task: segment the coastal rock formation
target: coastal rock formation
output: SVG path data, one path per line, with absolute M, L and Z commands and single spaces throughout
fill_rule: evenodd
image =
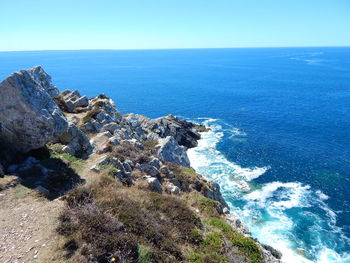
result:
M 88 98 L 85 96 L 81 96 L 79 92 L 76 90 L 72 91 L 66 90 L 59 94 L 60 95 L 58 100 L 62 103 L 61 104 L 67 112 L 73 112 L 78 108 L 82 107 L 83 108 L 88 106 L 89 104 Z
M 23 70 L 12 74 L 0 84 L 0 149 L 6 149 L 7 153 L 14 151 L 25 152 L 42 147 L 48 142 L 54 140 L 66 130 L 68 124 L 61 111 L 51 96 L 57 95 L 57 90 L 51 83 L 51 79 L 40 66 L 27 70 Z
M 171 114 L 165 117 L 155 119 L 151 119 L 141 115 L 135 114 L 128 114 L 124 117 L 130 124 L 135 129 L 142 130 L 141 134 L 145 134 L 147 140 L 156 140 L 161 138 L 165 138 L 171 135 L 176 140 L 178 144 L 187 148 L 191 148 L 197 146 L 197 142 L 200 137 L 199 133 L 195 129 L 201 126 L 200 125 L 196 125 L 190 122 L 184 121 L 186 120 L 181 120 L 172 115 Z
M 66 205 L 58 220 L 57 233 L 67 242 L 62 249 L 69 250 L 71 245 L 75 247 L 74 252 L 69 251 L 72 261 L 110 262 L 112 256 L 119 262 L 140 262 L 140 250 L 146 251 L 148 262 L 220 262 L 247 263 L 252 262 L 279 263 L 280 253 L 271 247 L 262 245 L 252 238 L 239 219 L 225 219 L 224 215 L 230 211 L 221 194 L 219 185 L 205 178 L 190 167 L 190 162 L 186 150 L 197 145 L 200 135 L 206 128 L 170 115 L 161 118 L 151 119 L 141 115 L 131 114 L 122 115 L 117 109 L 113 101 L 104 95 L 89 99 L 78 92 L 67 90 L 61 93 L 52 85 L 50 76 L 40 67 L 35 68 L 13 74 L 0 85 L 0 149 L 7 151 L 12 148 L 18 151 L 31 153 L 23 154 L 23 159 L 15 163 L 0 162 L 0 177 L 5 173 L 18 178 L 15 183 L 7 183 L 0 191 L 21 184 L 33 189 L 35 193 L 51 200 L 63 195 Z M 0 150 L 0 161 L 3 160 Z
M 159 141 L 159 145 L 160 147 L 158 151 L 158 156 L 165 161 L 178 163 L 179 164 L 185 167 L 190 167 L 190 162 L 186 152 L 177 142 L 172 136 L 169 136 L 164 139 L 160 139 Z
M 64 152 L 73 155 L 83 157 L 85 157 L 92 153 L 93 148 L 91 144 L 90 143 L 89 139 L 75 124 L 71 123 L 70 123 L 67 130 L 58 138 L 58 142 L 63 144 L 65 145 L 62 150 Z

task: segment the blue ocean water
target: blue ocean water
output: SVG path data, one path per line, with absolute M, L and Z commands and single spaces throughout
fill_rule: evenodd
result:
M 114 99 L 119 110 L 124 113 L 133 112 L 158 117 L 170 113 L 211 125 L 212 131 L 203 135 L 198 147 L 189 151 L 192 165 L 202 174 L 219 182 L 232 211 L 240 216 L 255 237 L 265 243 L 275 246 L 283 252 L 285 262 L 350 262 L 350 48 L 321 48 L 210 49 L 176 50 L 82 51 L 0 52 L 0 79 L 4 78 L 11 72 L 41 64 L 51 76 L 59 89 L 76 89 L 91 97 L 103 92 Z

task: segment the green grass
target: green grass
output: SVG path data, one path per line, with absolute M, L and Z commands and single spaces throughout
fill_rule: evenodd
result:
M 231 226 L 225 222 L 217 218 L 210 218 L 206 219 L 206 221 L 209 225 L 215 228 L 220 230 L 232 243 L 232 244 L 238 248 L 242 255 L 243 255 L 248 258 L 251 263 L 257 263 L 261 262 L 262 258 L 259 247 L 257 245 L 255 241 L 248 237 L 244 236 L 244 235 L 233 230 Z
M 198 174 L 197 174 L 193 168 L 183 168 L 182 170 L 181 168 L 181 173 L 187 175 L 188 175 L 192 177 L 197 177 Z
M 139 263 L 151 263 L 152 257 L 152 255 L 150 247 L 140 244 L 139 244 L 137 248 L 137 252 L 138 256 L 137 261 Z
M 69 166 L 77 173 L 79 174 L 84 168 L 84 160 L 81 159 L 71 155 L 67 153 L 53 153 L 52 152 L 50 160 L 49 158 L 48 161 L 55 158 L 64 160 L 69 162 Z
M 193 203 L 193 206 L 199 209 L 204 215 L 212 217 L 216 217 L 220 216 L 218 212 L 219 202 L 216 201 L 205 197 L 200 194 L 192 194 L 191 193 L 190 198 Z
M 210 232 L 206 237 L 203 242 L 203 245 L 205 249 L 213 250 L 216 251 L 220 251 L 222 247 L 223 239 L 222 241 L 222 236 L 220 233 L 216 232 Z

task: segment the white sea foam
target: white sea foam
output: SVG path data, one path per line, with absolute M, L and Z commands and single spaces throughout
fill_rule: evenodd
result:
M 296 207 L 304 207 L 309 205 L 305 199 L 305 193 L 311 188 L 308 185 L 304 186 L 297 182 L 284 183 L 280 182 L 274 182 L 266 184 L 259 190 L 254 191 L 246 195 L 245 200 L 257 202 L 261 207 L 271 206 L 276 208 L 285 209 Z M 283 192 L 283 198 L 279 197 L 278 199 L 283 199 L 277 201 L 267 202 L 268 199 L 274 196 L 277 190 L 279 190 L 280 188 Z
M 273 182 L 264 184 L 260 189 L 251 190 L 249 181 L 256 179 L 267 171 L 270 167 L 260 167 L 244 168 L 228 160 L 216 147 L 220 143 L 225 135 L 232 136 L 248 136 L 234 127 L 224 128 L 218 120 L 205 118 L 200 120 L 206 125 L 210 125 L 211 131 L 203 133 L 197 147 L 187 150 L 192 165 L 198 172 L 220 184 L 224 198 L 236 199 L 245 201 L 245 205 L 238 207 L 229 202 L 230 209 L 241 218 L 243 222 L 257 239 L 262 242 L 271 245 L 283 253 L 282 261 L 286 263 L 309 263 L 313 262 L 322 263 L 350 263 L 350 254 L 340 255 L 326 245 L 321 235 L 318 235 L 318 244 L 309 251 L 304 251 L 305 244 L 293 234 L 295 224 L 287 212 L 292 208 L 307 208 L 314 206 L 324 211 L 322 218 L 306 210 L 301 210 L 302 215 L 320 222 L 312 226 L 314 232 L 322 232 L 322 224 L 328 225 L 331 232 L 337 232 L 341 234 L 341 229 L 336 226 L 336 213 L 329 208 L 325 202 L 329 197 L 319 190 L 315 191 L 308 185 L 304 185 L 298 182 Z M 312 261 L 305 255 L 312 253 L 316 260 Z

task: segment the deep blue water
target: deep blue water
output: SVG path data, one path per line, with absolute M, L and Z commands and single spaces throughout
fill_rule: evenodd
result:
M 214 127 L 202 146 L 192 157 L 206 156 L 207 161 L 203 163 L 192 158 L 193 165 L 204 174 L 219 181 L 234 212 L 240 215 L 255 237 L 272 244 L 282 239 L 288 241 L 279 248 L 294 260 L 289 262 L 302 262 L 301 256 L 315 262 L 349 262 L 350 239 L 350 48 L 265 48 L 257 49 L 150 50 L 128 51 L 56 51 L 34 52 L 0 52 L 0 79 L 4 78 L 12 72 L 41 64 L 51 76 L 58 89 L 78 89 L 83 94 L 93 96 L 104 93 L 113 98 L 122 113 L 133 112 L 158 117 L 170 113 L 190 119 L 211 118 L 215 120 L 201 119 Z M 204 163 L 211 165 L 206 169 Z

